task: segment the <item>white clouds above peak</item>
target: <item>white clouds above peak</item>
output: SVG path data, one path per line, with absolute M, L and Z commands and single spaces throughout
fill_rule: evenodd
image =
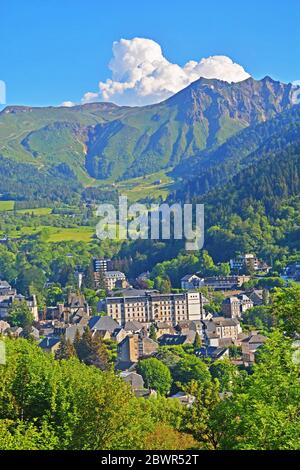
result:
M 98 101 L 109 101 L 121 105 L 145 105 L 160 102 L 176 93 L 201 77 L 208 78 L 214 78 L 230 82 L 237 82 L 242 81 L 250 77 L 241 65 L 235 63 L 227 56 L 214 56 L 202 59 L 198 62 L 190 61 L 182 67 L 180 65 L 169 62 L 164 56 L 160 45 L 153 40 L 141 38 L 135 38 L 130 40 L 122 39 L 113 43 L 113 57 L 109 64 L 112 76 L 104 82 L 100 81 L 98 92 L 87 92 L 82 99 L 83 103 Z
M 60 106 L 63 107 L 72 107 L 76 105 L 77 104 L 71 101 L 65 101 L 63 102 L 62 102 Z

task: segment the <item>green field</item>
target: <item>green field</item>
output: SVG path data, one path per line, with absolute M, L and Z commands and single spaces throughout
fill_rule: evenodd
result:
M 65 228 L 47 227 L 47 232 L 50 228 L 47 238 L 46 236 L 46 241 L 50 243 L 55 243 L 63 241 L 74 241 L 78 242 L 81 241 L 87 243 L 91 242 L 92 238 L 95 233 L 95 228 L 91 227 L 82 226 L 77 228 Z
M 150 174 L 147 176 L 121 181 L 110 186 L 111 187 L 106 186 L 103 188 L 111 189 L 113 188 L 118 190 L 121 195 L 126 195 L 131 203 L 137 202 L 149 198 L 157 199 L 161 196 L 164 200 L 175 187 L 174 179 L 166 174 L 171 169 Z
M 37 208 L 17 209 L 16 212 L 18 214 L 33 214 L 39 216 L 48 215 L 52 213 L 52 208 L 46 207 L 42 208 Z M 15 207 L 15 201 L 11 200 L 7 200 L 9 201 L 0 201 L 0 212 L 2 212 L 13 211 Z
M 29 236 L 37 233 L 40 232 L 43 227 L 33 228 L 35 227 L 22 227 L 19 229 L 6 229 L 5 232 L 3 231 L 0 232 L 0 236 L 2 236 L 6 235 L 11 238 L 20 238 L 24 236 Z
M 19 225 L 11 225 L 2 231 L 1 236 L 7 235 L 12 238 L 16 238 L 29 237 L 41 233 L 42 239 L 47 243 L 57 243 L 65 241 L 72 241 L 88 243 L 92 241 L 95 234 L 95 227 L 84 226 L 80 227 L 68 228 L 40 225 L 37 218 L 36 224 L 32 218 L 28 226 L 23 227 L 21 221 Z M 175 185 L 174 180 L 166 174 L 166 171 L 162 171 L 143 177 L 135 178 L 128 180 L 105 186 L 103 189 L 111 190 L 113 188 L 117 189 L 121 195 L 127 195 L 130 204 L 149 198 L 157 200 L 161 197 L 164 199 L 168 196 L 169 192 L 174 189 Z M 27 214 L 37 216 L 46 216 L 52 214 L 52 209 L 48 207 L 42 208 L 34 208 L 20 209 L 16 210 L 16 215 L 22 216 Z M 14 201 L 0 201 L 0 211 L 14 211 Z
M 16 213 L 19 214 L 33 214 L 37 216 L 39 216 L 48 215 L 52 213 L 52 208 L 35 208 L 33 209 L 24 209 L 16 210 Z
M 19 230 L 13 229 L 15 230 L 6 231 L 5 234 L 12 238 L 21 238 L 21 237 L 34 235 L 42 232 L 42 237 L 45 242 L 51 243 L 55 243 L 63 241 L 81 241 L 87 243 L 91 242 L 92 238 L 95 233 L 95 228 L 86 226 L 79 227 L 73 228 L 62 228 L 47 226 L 40 226 L 36 227 L 23 227 Z M 0 236 L 4 236 L 4 232 L 0 232 Z
M 0 212 L 8 211 L 12 211 L 14 208 L 15 201 L 0 201 Z

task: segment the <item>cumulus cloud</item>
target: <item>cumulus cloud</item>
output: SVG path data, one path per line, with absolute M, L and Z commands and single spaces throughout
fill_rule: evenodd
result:
M 109 64 L 112 75 L 110 79 L 99 83 L 99 91 L 86 93 L 82 99 L 83 103 L 95 101 L 110 101 L 120 105 L 145 105 L 159 102 L 173 95 L 201 77 L 210 79 L 214 78 L 230 82 L 237 82 L 242 81 L 250 77 L 241 65 L 235 63 L 227 56 L 214 56 L 197 61 L 189 61 L 183 66 L 169 62 L 164 56 L 160 45 L 153 40 L 141 38 L 135 38 L 130 40 L 123 39 L 113 43 L 113 57 Z
M 76 105 L 77 104 L 71 101 L 65 101 L 59 106 L 64 107 L 72 107 Z

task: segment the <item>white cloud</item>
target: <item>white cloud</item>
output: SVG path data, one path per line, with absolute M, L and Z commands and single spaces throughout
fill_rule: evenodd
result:
M 65 101 L 59 106 L 64 107 L 71 107 L 76 106 L 76 103 L 75 103 L 71 101 Z
M 141 38 L 136 38 L 129 40 L 123 39 L 113 43 L 113 58 L 108 64 L 113 76 L 105 82 L 99 81 L 99 92 L 87 92 L 82 99 L 83 103 L 95 101 L 110 101 L 120 105 L 144 105 L 156 103 L 168 98 L 201 77 L 208 78 L 214 78 L 230 82 L 237 82 L 242 81 L 250 77 L 241 65 L 235 63 L 227 56 L 214 56 L 198 61 L 190 61 L 182 67 L 180 65 L 169 62 L 163 55 L 160 45 L 153 40 Z

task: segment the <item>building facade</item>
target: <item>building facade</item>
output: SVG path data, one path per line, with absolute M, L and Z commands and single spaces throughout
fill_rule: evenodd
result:
M 215 317 L 208 321 L 203 321 L 204 331 L 204 338 L 207 345 L 219 347 L 220 345 L 220 341 L 223 340 L 237 341 L 239 335 L 242 331 L 239 321 L 235 318 Z
M 223 301 L 222 306 L 222 312 L 225 318 L 240 318 L 247 310 L 252 309 L 254 305 L 252 301 L 247 295 L 243 294 L 229 297 Z
M 243 340 L 241 345 L 242 347 L 242 351 L 243 361 L 246 363 L 254 363 L 255 361 L 256 354 L 259 348 L 260 348 L 266 343 L 267 339 L 268 338 L 258 333 L 251 333 L 248 337 Z
M 116 288 L 123 288 L 127 287 L 127 283 L 125 274 L 119 271 L 106 271 L 104 275 L 104 280 L 105 286 L 107 290 L 112 290 Z
M 106 272 L 110 269 L 111 261 L 110 259 L 98 258 L 94 258 L 93 260 L 93 264 L 94 272 L 96 273 L 100 273 L 104 274 Z
M 132 335 L 128 335 L 124 340 L 119 343 L 117 348 L 118 354 L 118 363 L 134 363 L 138 362 L 142 358 L 146 358 L 152 356 L 156 352 L 158 348 L 158 344 L 154 341 L 147 337 L 142 334 L 136 334 Z
M 245 255 L 241 255 L 235 259 L 231 259 L 230 262 L 230 267 L 232 271 L 238 272 L 242 272 L 246 270 L 249 271 L 253 271 L 255 272 L 260 271 L 268 273 L 270 269 L 270 268 L 267 264 L 260 260 L 253 254 L 243 254 Z
M 99 311 L 104 311 L 115 320 L 122 325 L 129 321 L 137 321 L 148 324 L 154 322 L 164 322 L 175 326 L 178 322 L 187 320 L 198 321 L 205 318 L 205 314 L 204 305 L 208 302 L 202 294 L 197 292 L 190 292 L 181 294 L 147 294 L 143 296 L 129 297 L 108 297 L 100 302 L 98 308 Z
M 185 290 L 196 289 L 202 287 L 204 283 L 203 279 L 194 274 L 192 275 L 188 275 L 184 276 L 181 280 L 181 288 Z
M 239 300 L 235 295 L 224 300 L 222 304 L 222 312 L 225 318 L 239 318 L 241 315 L 241 311 L 240 302 Z
M 204 279 L 204 286 L 210 288 L 214 290 L 220 290 L 222 291 L 238 289 L 245 283 L 249 281 L 251 278 L 250 276 L 238 275 L 234 275 L 232 276 L 218 276 L 208 277 Z
M 102 280 L 104 280 L 105 274 L 107 271 L 111 270 L 112 264 L 111 260 L 110 259 L 100 258 L 93 258 L 93 264 L 94 280 L 96 287 L 100 287 L 98 286 L 100 285 Z

